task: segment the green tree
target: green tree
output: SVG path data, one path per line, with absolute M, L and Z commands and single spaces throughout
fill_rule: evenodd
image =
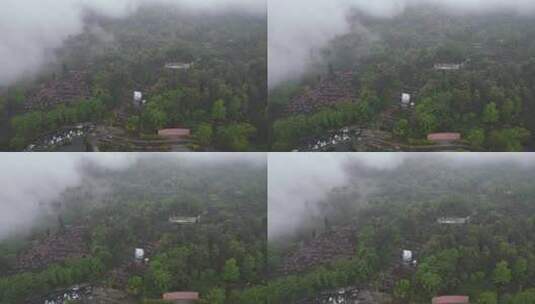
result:
M 242 99 L 238 96 L 233 96 L 230 100 L 230 102 L 228 106 L 228 114 L 231 119 L 235 119 L 236 120 L 240 118 L 241 111 L 242 105 Z
M 248 151 L 250 143 L 249 141 L 252 136 L 256 134 L 256 129 L 252 125 L 245 123 L 240 124 L 233 124 L 225 126 L 220 127 L 217 132 L 217 141 L 221 147 L 225 150 L 232 151 Z
M 515 102 L 511 99 L 510 98 L 506 100 L 502 106 L 501 112 L 502 114 L 502 118 L 505 123 L 511 123 L 514 117 L 516 108 Z
M 484 111 L 483 109 L 482 120 L 483 122 L 488 124 L 492 124 L 496 123 L 499 119 L 499 111 L 498 111 L 496 103 L 492 102 L 485 106 Z
M 240 277 L 240 270 L 237 264 L 237 261 L 233 258 L 226 260 L 224 267 L 223 268 L 223 272 L 222 276 L 223 280 L 227 282 L 228 283 L 234 283 L 238 281 Z
M 400 119 L 396 124 L 393 131 L 395 135 L 401 138 L 405 138 L 408 136 L 409 126 L 409 122 L 405 119 Z
M 498 304 L 498 300 L 497 293 L 495 292 L 488 291 L 480 294 L 477 301 L 477 304 Z
M 416 116 L 420 128 L 420 132 L 424 134 L 428 134 L 434 131 L 435 131 L 438 126 L 438 122 L 436 116 L 432 113 L 426 112 L 422 112 L 418 113 L 418 107 Z
M 504 303 L 508 304 L 530 304 L 535 303 L 535 289 L 530 289 L 523 292 L 518 293 L 512 296 Z
M 421 283 L 424 289 L 427 293 L 427 295 L 431 296 L 435 294 L 439 291 L 442 281 L 441 277 L 437 274 L 430 272 L 426 272 L 421 275 L 420 280 Z
M 127 290 L 130 294 L 137 296 L 141 294 L 143 290 L 144 283 L 142 278 L 138 276 L 134 276 L 128 279 Z
M 249 282 L 254 281 L 256 273 L 256 262 L 254 257 L 248 254 L 244 258 L 240 268 L 241 268 L 241 277 L 245 280 Z
M 201 303 L 204 304 L 225 304 L 226 297 L 225 292 L 225 290 L 220 288 L 215 288 L 211 290 L 210 290 L 206 296 L 202 299 Z
M 475 128 L 471 130 L 470 130 L 467 136 L 467 139 L 470 143 L 472 145 L 475 147 L 482 147 L 485 142 L 485 132 L 483 129 L 479 128 Z
M 132 116 L 128 118 L 126 125 L 126 130 L 130 133 L 134 134 L 138 132 L 139 130 L 140 120 L 139 116 Z
M 489 137 L 489 142 L 490 148 L 494 151 L 519 152 L 524 150 L 522 145 L 530 138 L 531 134 L 527 129 L 521 128 L 512 128 L 506 129 L 492 131 Z
M 207 146 L 211 144 L 213 139 L 213 128 L 212 124 L 204 123 L 199 126 L 194 134 L 195 139 L 196 138 L 200 145 L 205 146 Z
M 502 261 L 498 263 L 497 263 L 495 268 L 493 272 L 493 281 L 498 287 L 502 287 L 506 285 L 511 282 L 512 276 L 512 272 L 509 267 L 509 265 L 507 261 Z
M 167 265 L 164 265 L 165 261 L 161 261 L 157 258 L 151 262 L 149 266 L 149 270 L 144 280 L 145 284 L 145 290 L 147 290 L 149 294 L 154 294 L 152 295 L 160 294 L 169 290 L 171 286 L 173 281 L 173 277 L 169 270 L 167 269 Z
M 410 281 L 405 279 L 401 279 L 403 280 L 398 281 L 395 286 L 394 289 L 394 296 L 398 299 L 402 300 L 406 300 L 409 297 L 411 288 Z
M 513 280 L 519 284 L 521 288 L 527 280 L 528 278 L 528 263 L 526 259 L 522 257 L 521 257 L 517 259 L 516 260 L 513 265 L 512 272 Z
M 213 104 L 212 111 L 212 119 L 218 121 L 223 121 L 226 119 L 227 113 L 226 107 L 224 101 L 222 100 L 218 100 Z
M 146 109 L 142 115 L 141 121 L 143 126 L 146 131 L 153 132 L 164 127 L 168 122 L 168 117 L 166 113 L 160 109 L 156 103 L 149 103 Z

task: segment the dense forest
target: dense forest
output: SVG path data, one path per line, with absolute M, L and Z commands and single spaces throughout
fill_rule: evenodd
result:
M 361 163 L 351 161 L 346 164 L 349 178 L 345 186 L 332 189 L 327 198 L 298 216 L 303 222 L 301 229 L 285 237 L 270 241 L 270 261 L 271 277 L 264 291 L 269 303 L 333 303 L 317 301 L 325 292 L 349 286 L 363 290 L 370 290 L 387 294 L 391 300 L 370 303 L 431 303 L 431 298 L 440 295 L 470 295 L 470 303 L 499 304 L 535 303 L 535 261 L 533 232 L 535 228 L 534 206 L 533 168 L 521 164 L 500 161 L 479 163 L 453 161 L 447 157 L 409 157 L 397 168 L 390 170 L 375 169 Z M 403 264 L 402 250 L 412 250 L 415 264 Z M 459 218 L 463 220 L 456 224 L 441 222 L 445 218 Z M 344 258 L 333 259 L 334 252 L 347 254 Z
M 68 38 L 63 46 L 53 52 L 56 58 L 38 77 L 21 81 L 6 88 L 0 88 L 1 147 L 5 150 L 22 150 L 40 138 L 63 127 L 88 122 L 95 124 L 102 133 L 99 137 L 106 139 L 112 137 L 120 139 L 127 138 L 130 144 L 136 140 L 157 140 L 157 130 L 165 128 L 189 128 L 194 135 L 189 149 L 242 151 L 263 149 L 267 139 L 266 129 L 267 79 L 266 44 L 267 38 L 266 17 L 239 13 L 212 13 L 192 12 L 171 6 L 150 5 L 142 7 L 134 14 L 123 19 L 106 18 L 93 13 L 86 13 L 84 33 Z M 108 142 L 104 140 L 99 150 L 136 150 L 128 145 L 119 146 L 119 140 Z M 142 92 L 145 101 L 141 106 L 133 104 L 134 91 Z
M 276 150 L 289 150 L 303 146 L 303 139 L 320 136 L 330 131 L 353 125 L 363 128 L 383 130 L 392 135 L 387 139 L 401 146 L 412 146 L 429 145 L 425 138 L 429 133 L 446 132 L 461 133 L 463 150 L 520 151 L 529 150 L 533 143 L 532 136 L 535 126 L 530 118 L 535 103 L 533 88 L 533 54 L 534 18 L 505 12 L 490 14 L 457 14 L 435 7 L 418 6 L 409 8 L 402 14 L 392 18 L 374 18 L 355 11 L 350 18 L 351 32 L 334 38 L 320 53 L 314 67 L 300 81 L 289 81 L 273 89 L 270 95 L 270 117 L 272 125 L 272 148 Z M 409 94 L 413 104 L 404 109 L 400 107 L 402 94 Z M 346 81 L 343 75 L 350 75 Z
M 30 232 L 23 232 L 0 241 L 0 303 L 44 303 L 49 292 L 79 284 L 88 284 L 121 291 L 131 298 L 123 303 L 159 303 L 163 293 L 174 291 L 199 291 L 201 303 L 238 303 L 242 289 L 253 284 L 260 284 L 265 277 L 266 267 L 266 164 L 234 160 L 204 163 L 186 158 L 154 156 L 141 158 L 126 170 L 109 170 L 89 164 L 84 165 L 84 176 L 82 185 L 68 189 L 52 204 L 40 204 L 39 217 Z M 144 248 L 146 261 L 134 261 L 134 248 Z M 170 221 L 174 217 L 192 217 L 194 223 L 178 224 Z

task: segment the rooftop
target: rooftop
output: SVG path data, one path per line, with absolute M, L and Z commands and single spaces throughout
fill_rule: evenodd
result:
M 438 142 L 442 142 L 457 141 L 461 140 L 461 134 L 459 133 L 434 133 L 428 135 L 427 138 L 429 141 Z
M 197 292 L 172 292 L 168 293 L 164 293 L 162 297 L 165 300 L 172 300 L 170 301 L 179 300 L 199 300 L 199 293 Z
M 191 68 L 193 65 L 193 63 L 171 62 L 173 63 L 167 63 L 164 68 L 171 69 L 186 70 Z
M 437 222 L 441 224 L 465 224 L 469 222 L 470 221 L 470 217 L 442 217 L 438 219 Z
M 170 138 L 183 138 L 188 137 L 192 134 L 190 129 L 178 128 L 173 128 L 171 129 L 163 129 L 158 131 L 158 135 L 163 137 Z
M 169 222 L 177 224 L 192 224 L 200 222 L 200 216 L 194 217 L 186 217 L 178 216 L 174 216 L 169 218 Z
M 441 297 L 436 297 L 432 299 L 432 304 L 469 304 L 469 297 L 467 296 L 439 296 Z

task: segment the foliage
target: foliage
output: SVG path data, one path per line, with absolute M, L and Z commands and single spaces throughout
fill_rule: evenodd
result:
M 134 276 L 130 278 L 129 277 L 127 289 L 130 294 L 137 296 L 141 294 L 143 290 L 144 283 L 143 282 L 143 278 L 142 278 L 138 276 Z
M 212 108 L 212 119 L 216 121 L 223 121 L 226 119 L 227 115 L 227 110 L 225 106 L 225 104 L 223 100 L 217 100 L 214 104 Z
M 30 292 L 35 294 L 44 293 L 51 289 L 63 286 L 68 286 L 83 281 L 93 280 L 99 277 L 105 270 L 104 264 L 97 258 L 91 257 L 67 261 L 62 264 L 51 265 L 46 269 L 37 273 L 24 273 L 0 278 L 0 303 L 20 303 L 28 296 Z
M 467 139 L 473 146 L 478 147 L 482 147 L 485 142 L 485 134 L 484 130 L 479 128 L 475 128 L 475 129 L 470 130 L 467 136 Z
M 196 138 L 200 145 L 207 146 L 208 146 L 212 143 L 213 139 L 213 126 L 207 123 L 202 123 L 197 129 L 194 133 L 194 137 Z
M 512 277 L 512 273 L 510 269 L 507 261 L 502 261 L 498 263 L 497 263 L 493 273 L 493 280 L 496 285 L 501 287 L 502 286 L 506 285 L 511 282 Z
M 238 281 L 240 277 L 240 271 L 236 261 L 233 257 L 225 262 L 225 264 L 223 268 L 222 278 L 228 283 L 232 283 Z
M 213 288 L 201 301 L 201 303 L 206 304 L 225 304 L 226 297 L 225 294 L 225 290 L 220 288 Z
M 477 304 L 498 304 L 497 294 L 494 292 L 484 292 L 480 294 L 477 301 Z
M 373 254 L 359 270 L 367 269 L 362 277 L 344 280 L 354 274 L 336 275 L 337 280 L 318 279 L 322 284 L 307 283 L 308 278 L 316 273 L 317 269 L 268 280 L 267 287 L 244 291 L 243 296 L 262 294 L 277 296 L 271 303 L 288 303 L 309 300 L 323 291 L 330 291 L 351 286 L 372 285 L 378 281 L 382 283 L 383 277 L 395 279 L 394 287 L 385 291 L 393 295 L 398 303 L 428 303 L 433 296 L 453 294 L 469 295 L 473 303 L 516 303 L 530 303 L 532 294 L 522 291 L 533 287 L 535 276 L 535 256 L 532 249 L 534 238 L 530 231 L 535 228 L 535 207 L 531 202 L 535 195 L 533 188 L 534 173 L 531 167 L 511 161 L 495 161 L 483 164 L 464 162 L 462 166 L 438 156 L 433 158 L 415 157 L 404 160 L 393 169 L 383 170 L 363 167 L 360 163 L 350 161 L 347 168 L 359 168 L 343 187 L 338 187 L 327 193 L 310 214 L 303 211 L 304 223 L 296 232 L 279 241 L 280 252 L 276 252 L 269 268 L 278 269 L 280 260 L 314 236 L 318 227 L 316 213 L 328 217 L 333 235 L 340 229 L 351 229 L 358 232 L 357 243 L 357 255 L 369 250 Z M 395 269 L 400 266 L 400 251 L 408 247 L 415 252 L 418 260 L 417 266 L 399 274 Z M 437 223 L 437 219 L 444 216 L 463 217 L 470 216 L 470 222 L 463 225 L 442 225 Z M 373 184 L 373 189 L 363 197 L 358 196 L 364 179 L 367 187 Z M 353 269 L 349 264 L 353 259 L 340 260 L 341 270 Z M 322 269 L 330 271 L 339 270 L 328 263 Z
M 222 126 L 217 129 L 217 138 L 218 146 L 222 148 L 225 151 L 250 151 L 250 140 L 257 132 L 253 125 L 246 124 L 233 124 Z
M 523 145 L 529 138 L 531 136 L 531 132 L 526 129 L 522 128 L 511 128 L 507 129 L 495 130 L 490 133 L 489 140 L 489 144 L 493 149 L 493 151 L 520 152 L 524 150 Z
M 405 138 L 408 136 L 409 128 L 409 123 L 406 119 L 402 119 L 398 121 L 394 127 L 393 132 L 395 135 L 401 138 Z
M 134 165 L 117 172 L 98 167 L 88 169 L 87 175 L 105 185 L 107 190 L 102 197 L 106 204 L 95 203 L 94 197 L 86 194 L 96 190 L 93 183 L 82 183 L 79 187 L 69 188 L 58 197 L 64 207 L 59 211 L 65 220 L 65 225 L 74 226 L 84 223 L 84 242 L 91 257 L 50 266 L 40 272 L 26 272 L 11 276 L 0 276 L 0 303 L 22 303 L 30 296 L 43 296 L 53 290 L 87 282 L 99 284 L 116 284 L 115 270 L 122 269 L 126 263 L 132 261 L 134 248 L 145 248 L 149 263 L 143 266 L 144 271 L 138 271 L 141 267 L 125 270 L 128 276 L 126 291 L 142 300 L 146 298 L 161 298 L 161 293 L 182 290 L 198 291 L 203 299 L 210 293 L 214 300 L 221 299 L 220 287 L 225 286 L 230 294 L 249 285 L 262 284 L 266 270 L 263 257 L 266 244 L 266 200 L 267 196 L 265 167 L 243 162 L 189 162 L 171 157 L 142 158 Z M 168 222 L 171 214 L 186 216 L 201 216 L 200 223 L 189 225 L 175 225 Z M 7 255 L 23 253 L 24 247 L 0 243 L 0 253 Z M 29 238 L 39 240 L 47 235 L 38 224 L 36 230 Z M 50 219 L 43 213 L 37 222 L 53 221 L 57 226 L 57 218 Z M 8 270 L 12 270 L 14 259 L 7 261 Z M 226 303 L 232 303 L 223 292 Z M 236 210 L 240 210 L 240 216 L 236 217 Z
M 402 300 L 406 300 L 409 297 L 411 288 L 410 284 L 410 280 L 402 279 L 396 283 L 394 290 L 394 296 L 398 299 Z
M 72 106 L 60 106 L 47 112 L 39 111 L 35 111 L 14 117 L 11 121 L 11 125 L 15 134 L 11 142 L 14 149 L 18 150 L 22 149 L 34 139 L 44 133 L 54 131 L 58 128 L 65 125 L 70 125 L 81 122 L 94 121 L 100 121 L 105 115 L 106 109 L 102 101 L 96 99 L 91 100 L 82 101 Z
M 503 151 L 525 151 L 534 144 L 535 122 L 532 118 L 535 108 L 535 63 L 532 57 L 533 47 L 524 41 L 532 41 L 535 36 L 535 22 L 503 12 L 492 16 L 482 14 L 478 16 L 456 15 L 431 7 L 416 6 L 406 10 L 397 18 L 367 20 L 366 28 L 382 37 L 382 41 L 375 41 L 356 29 L 332 39 L 321 54 L 320 61 L 325 68 L 321 72 L 324 78 L 340 72 L 345 72 L 353 66 L 352 93 L 358 97 L 353 102 L 366 98 L 377 101 L 379 111 L 370 111 L 371 117 L 365 120 L 358 120 L 358 124 L 369 129 L 381 128 L 391 132 L 401 140 L 411 144 L 410 139 L 425 138 L 430 132 L 454 132 L 462 134 L 476 150 Z M 308 118 L 322 111 L 289 117 L 285 109 L 293 99 L 307 99 L 308 92 L 318 86 L 317 76 L 317 69 L 299 79 L 285 82 L 273 88 L 270 103 L 273 125 L 272 150 L 290 150 L 300 146 L 310 138 L 316 137 L 330 130 L 331 125 L 308 125 Z M 397 111 L 401 92 L 410 92 L 415 110 Z M 460 69 L 446 71 L 433 69 L 434 64 L 460 64 Z M 339 127 L 351 125 L 355 120 L 335 125 Z M 503 23 L 491 23 L 489 19 L 499 20 Z M 409 127 L 406 133 L 404 120 L 408 121 Z M 395 124 L 390 124 L 390 116 Z
M 496 103 L 492 102 L 488 104 L 485 106 L 482 116 L 482 120 L 484 123 L 491 124 L 498 122 L 499 117 L 499 113 L 497 108 Z
M 43 134 L 74 122 L 89 121 L 99 124 L 103 123 L 99 115 L 78 117 L 76 113 L 69 113 L 60 119 L 44 118 L 49 112 L 57 112 L 57 108 L 46 108 L 36 114 L 25 110 L 26 102 L 40 87 L 49 85 L 51 81 L 60 81 L 72 71 L 80 72 L 87 76 L 87 80 L 83 85 L 89 86 L 90 100 L 100 100 L 105 110 L 102 114 L 113 113 L 119 118 L 128 118 L 104 122 L 126 130 L 133 138 L 146 133 L 154 134 L 157 129 L 182 127 L 196 130 L 203 124 L 213 124 L 212 113 L 219 124 L 248 124 L 260 131 L 250 145 L 265 145 L 267 141 L 266 119 L 267 103 L 267 36 L 266 17 L 258 15 L 222 14 L 201 18 L 190 11 L 169 9 L 167 5 L 157 6 L 145 6 L 125 18 L 103 22 L 100 26 L 115 39 L 103 42 L 87 31 L 72 37 L 58 51 L 58 61 L 63 62 L 63 71 L 46 72 L 34 83 L 15 84 L 0 96 L 6 100 L 6 118 L 2 114 L 0 101 L 0 128 L 9 132 L 0 139 L 0 146 L 4 141 L 10 143 L 10 147 L 0 147 L 5 149 L 20 150 Z M 141 90 L 147 103 L 142 106 L 132 106 L 132 90 Z M 174 70 L 163 68 L 169 62 L 193 63 L 188 70 Z M 17 129 L 12 131 L 4 121 L 18 120 Z M 202 148 L 213 149 L 212 142 L 202 141 Z M 62 104 L 75 104 L 76 101 L 65 100 Z
M 350 124 L 367 122 L 370 117 L 370 113 L 374 111 L 372 106 L 366 102 L 348 103 L 340 104 L 333 108 L 328 108 L 310 115 L 299 115 L 281 119 L 275 122 L 273 128 L 274 139 L 273 150 L 288 150 L 297 145 L 302 138 L 322 134 L 326 131 L 342 127 Z

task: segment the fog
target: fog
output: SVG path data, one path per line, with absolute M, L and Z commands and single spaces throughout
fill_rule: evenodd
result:
M 200 166 L 199 170 L 211 170 L 205 166 L 220 164 L 242 166 L 246 164 L 265 167 L 265 154 L 259 153 L 122 153 L 100 153 L 96 154 L 74 153 L 4 153 L 0 161 L 0 184 L 3 188 L 0 192 L 0 240 L 13 234 L 27 231 L 38 218 L 40 210 L 57 200 L 66 189 L 78 186 L 87 181 L 87 169 L 96 167 L 111 170 L 124 170 L 136 164 L 139 160 L 151 158 L 167 158 L 180 161 L 184 164 Z M 95 183 L 99 189 L 94 189 L 100 193 L 104 191 L 101 183 Z
M 53 50 L 61 46 L 69 36 L 81 33 L 84 28 L 84 15 L 89 11 L 95 12 L 104 16 L 116 18 L 123 18 L 135 12 L 140 6 L 150 4 L 164 4 L 175 5 L 180 8 L 202 12 L 224 13 L 229 12 L 240 12 L 265 15 L 266 9 L 266 0 L 112 0 L 3 0 L 0 12 L 0 71 L 0 87 L 9 85 L 24 77 L 29 77 L 38 72 L 40 68 L 54 60 Z
M 333 188 L 342 187 L 359 175 L 358 168 L 368 168 L 382 170 L 393 170 L 408 160 L 419 160 L 430 159 L 438 163 L 445 163 L 449 165 L 469 169 L 470 166 L 485 166 L 490 164 L 505 163 L 517 164 L 523 167 L 535 167 L 535 154 L 527 153 L 398 153 L 270 153 L 268 159 L 268 234 L 270 241 L 291 236 L 302 226 L 310 209 L 317 210 L 316 206 L 322 201 Z M 372 187 L 367 186 L 357 190 L 361 192 L 370 192 Z M 360 193 L 362 198 L 366 193 Z M 352 166 L 356 164 L 360 166 Z
M 510 11 L 525 15 L 535 13 L 535 1 L 529 0 L 372 0 L 318 0 L 314 1 L 300 0 L 270 0 L 268 4 L 269 25 L 268 23 L 269 39 L 268 45 L 269 73 L 268 81 L 270 89 L 287 80 L 295 79 L 305 73 L 312 63 L 311 52 L 322 48 L 332 39 L 341 34 L 347 33 L 350 29 L 347 16 L 351 9 L 356 9 L 367 15 L 383 18 L 389 18 L 401 14 L 406 8 L 421 5 L 438 5 L 453 14 L 477 13 L 482 14 L 500 11 Z

